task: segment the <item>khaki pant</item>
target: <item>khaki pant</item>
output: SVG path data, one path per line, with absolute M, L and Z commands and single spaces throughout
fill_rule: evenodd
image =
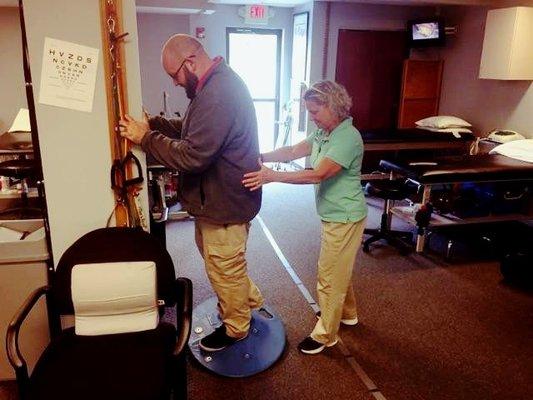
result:
M 357 253 L 360 246 L 366 222 L 366 217 L 362 220 L 357 222 L 340 223 L 330 222 L 322 222 L 321 248 L 318 263 L 318 280 L 317 285 L 318 301 L 321 312 L 321 316 L 318 320 L 310 336 L 316 341 L 324 344 L 335 343 L 341 319 L 352 319 L 357 317 L 357 311 L 352 282 L 352 274 Z
M 237 338 L 246 337 L 250 326 L 251 309 L 261 307 L 264 301 L 260 291 L 247 275 L 247 263 L 245 258 L 246 246 L 250 223 L 221 225 L 195 220 L 195 240 L 204 261 L 207 274 L 213 289 L 217 295 L 222 319 L 228 335 Z

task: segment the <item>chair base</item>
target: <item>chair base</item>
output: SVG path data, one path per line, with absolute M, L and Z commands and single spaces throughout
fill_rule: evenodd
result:
M 411 252 L 412 248 L 407 242 L 412 242 L 412 233 L 403 231 L 378 229 L 365 229 L 364 234 L 373 235 L 369 238 L 363 242 L 363 251 L 368 253 L 370 250 L 370 244 L 380 240 L 385 240 L 389 244 L 399 250 L 400 254 L 405 255 Z
M 272 311 L 271 307 L 265 305 L 259 310 L 253 310 L 249 333 L 247 337 L 224 349 L 216 352 L 207 352 L 200 349 L 199 344 L 200 340 L 214 331 L 216 327 L 220 326 L 221 322 L 217 308 L 217 297 L 212 297 L 199 305 L 193 310 L 192 325 L 192 330 L 189 342 L 189 347 L 192 354 L 200 364 L 216 374 L 228 377 L 246 377 L 254 375 L 265 370 L 275 363 L 282 355 L 285 348 L 286 340 L 285 330 L 281 319 Z

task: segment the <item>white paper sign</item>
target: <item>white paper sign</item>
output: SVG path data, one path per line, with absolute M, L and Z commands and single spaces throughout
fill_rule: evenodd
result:
M 92 111 L 96 77 L 99 49 L 45 37 L 39 103 L 88 112 Z

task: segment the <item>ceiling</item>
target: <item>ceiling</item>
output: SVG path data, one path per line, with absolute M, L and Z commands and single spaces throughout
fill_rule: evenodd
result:
M 201 6 L 209 2 L 211 6 L 214 4 L 231 4 L 235 5 L 256 4 L 262 4 L 281 7 L 292 7 L 302 4 L 308 3 L 312 0 L 184 0 L 136 0 L 137 5 L 146 7 L 177 8 L 206 8 Z M 332 2 L 341 2 L 358 3 L 400 5 L 482 5 L 498 7 L 505 6 L 528 5 L 533 6 L 533 0 L 328 0 Z M 0 0 L 0 7 L 14 7 L 18 6 L 18 0 Z M 321 2 L 326 0 L 317 0 Z M 187 3 L 186 7 L 183 6 Z
M 434 5 L 438 4 L 443 5 L 492 5 L 497 3 L 497 0 L 326 0 L 332 2 L 363 3 L 375 4 L 408 5 Z M 241 5 L 248 4 L 257 4 L 257 3 L 274 6 L 287 7 L 293 7 L 296 5 L 304 4 L 309 2 L 309 0 L 266 0 L 262 1 L 254 0 L 208 0 L 209 3 L 218 4 L 237 4 Z M 325 0 L 317 0 L 320 1 L 327 1 Z

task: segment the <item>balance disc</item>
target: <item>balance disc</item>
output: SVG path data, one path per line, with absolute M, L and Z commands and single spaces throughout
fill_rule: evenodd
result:
M 211 333 L 222 324 L 217 307 L 217 297 L 212 297 L 193 309 L 191 337 L 188 343 L 192 354 L 203 366 L 218 375 L 230 377 L 245 377 L 254 375 L 267 369 L 281 357 L 286 344 L 285 330 L 282 322 L 269 305 L 265 305 L 260 309 L 252 311 L 249 334 L 245 339 L 239 341 L 234 344 L 216 352 L 207 352 L 199 348 L 200 340 Z

